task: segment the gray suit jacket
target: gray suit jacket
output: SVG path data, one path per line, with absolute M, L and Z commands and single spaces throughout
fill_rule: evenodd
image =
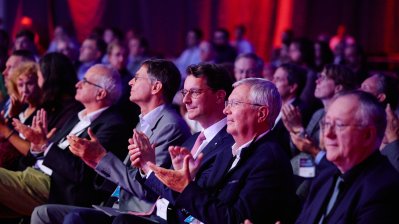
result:
M 154 193 L 145 188 L 137 181 L 135 177 L 138 171 L 136 168 L 130 166 L 129 156 L 126 158 L 124 163 L 111 153 L 108 153 L 99 163 L 96 168 L 97 172 L 109 180 L 121 186 L 120 199 L 119 203 L 121 210 L 137 211 L 142 212 L 146 212 L 151 209 L 158 196 Z M 149 131 L 146 133 L 151 143 L 156 145 L 155 151 L 156 153 L 156 164 L 165 167 L 169 167 L 171 164 L 170 157 L 168 151 L 168 146 L 173 145 L 180 145 L 189 137 L 190 133 L 189 128 L 182 118 L 178 115 L 174 109 L 169 106 L 166 106 L 159 116 L 155 123 L 151 126 Z M 136 127 L 139 131 L 140 122 Z

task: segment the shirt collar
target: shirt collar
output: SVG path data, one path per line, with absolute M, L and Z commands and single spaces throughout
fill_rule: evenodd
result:
M 101 115 L 102 112 L 109 108 L 110 107 L 105 107 L 95 111 L 88 114 L 86 114 L 86 109 L 83 110 L 78 113 L 78 117 L 80 121 L 88 122 L 90 123 L 92 122 Z
M 259 139 L 266 135 L 269 131 L 270 130 L 268 130 L 266 131 L 260 135 L 259 136 L 255 136 L 252 140 L 249 141 L 237 148 L 236 144 L 235 142 L 233 146 L 232 147 L 232 152 L 236 152 L 235 154 L 236 154 L 235 156 L 240 157 L 240 156 L 242 149 L 243 149 L 251 145 L 251 143 L 258 141 Z M 234 153 L 233 154 L 234 157 Z
M 140 119 L 140 121 L 142 124 L 146 124 L 151 126 L 156 120 L 159 116 L 160 112 L 164 110 L 165 106 L 165 104 L 163 104 L 161 105 L 150 111 L 150 112 L 143 116 L 142 114 L 139 115 Z
M 225 126 L 226 126 L 227 122 L 227 118 L 224 118 L 219 121 L 215 123 L 207 128 L 203 130 L 203 132 L 206 138 L 206 142 L 207 140 L 208 142 L 215 137 L 218 132 Z

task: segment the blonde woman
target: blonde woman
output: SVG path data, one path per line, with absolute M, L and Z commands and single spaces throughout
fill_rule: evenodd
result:
M 12 162 L 21 154 L 26 155 L 29 150 L 29 142 L 25 141 L 23 136 L 15 132 L 11 125 L 9 125 L 11 118 L 18 118 L 22 123 L 30 125 L 34 115 L 40 104 L 41 96 L 40 88 L 38 85 L 38 67 L 36 63 L 32 62 L 25 62 L 16 68 L 10 75 L 9 92 L 11 99 L 11 105 L 9 109 L 7 118 L 2 118 L 0 124 L 0 139 L 2 139 L 2 143 L 0 147 L 0 166 L 6 167 L 10 165 L 12 169 Z

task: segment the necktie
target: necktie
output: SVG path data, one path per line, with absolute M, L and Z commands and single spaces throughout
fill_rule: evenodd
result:
M 206 138 L 203 132 L 201 132 L 197 138 L 193 147 L 192 148 L 191 153 L 193 156 L 193 158 L 196 154 L 200 146 Z
M 321 218 L 319 223 L 323 223 L 324 220 L 328 214 L 329 214 L 333 207 L 337 199 L 340 192 L 339 193 L 342 183 L 343 183 L 343 179 L 340 177 L 338 177 L 335 184 L 333 193 L 332 194 L 326 208 L 325 212 Z

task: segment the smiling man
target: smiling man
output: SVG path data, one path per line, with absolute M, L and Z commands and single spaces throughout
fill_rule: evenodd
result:
M 323 170 L 316 178 L 312 184 L 309 194 L 297 223 L 399 223 L 399 218 L 397 214 L 399 197 L 399 175 L 389 163 L 378 151 L 383 137 L 386 124 L 386 117 L 384 109 L 377 100 L 371 94 L 360 91 L 354 91 L 339 95 L 333 99 L 328 109 L 324 120 L 321 124 L 326 152 L 326 158 L 336 166 L 329 169 Z
M 189 212 L 202 223 L 242 223 L 247 217 L 256 223 L 292 222 L 295 216 L 296 198 L 293 186 L 293 179 L 292 170 L 287 156 L 273 139 L 269 133 L 281 108 L 281 98 L 276 88 L 271 82 L 257 78 L 248 78 L 235 83 L 234 88 L 226 103 L 224 112 L 227 116 L 227 132 L 233 136 L 235 144 L 219 154 L 215 160 L 215 165 L 210 171 L 206 186 L 202 186 L 191 179 L 191 168 L 195 168 L 196 164 L 189 169 L 189 157 L 186 157 L 183 168 L 174 170 L 167 170 L 151 165 L 151 168 L 159 179 L 170 188 L 179 193 L 175 203 L 176 207 L 183 208 Z

